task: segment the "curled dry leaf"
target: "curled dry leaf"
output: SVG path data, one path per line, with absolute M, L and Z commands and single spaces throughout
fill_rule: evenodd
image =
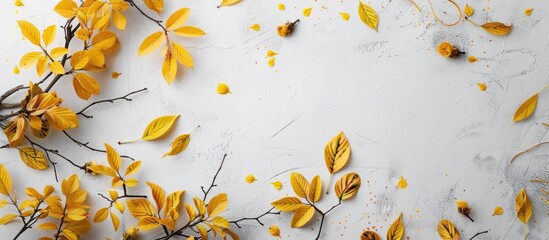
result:
M 129 141 L 120 141 L 117 143 L 122 144 L 134 142 L 141 140 L 147 140 L 145 141 L 153 140 L 157 139 L 163 136 L 171 130 L 175 122 L 180 115 L 168 115 L 166 116 L 158 117 L 149 123 L 140 139 L 133 140 Z
M 513 121 L 516 122 L 524 120 L 529 118 L 533 113 L 537 105 L 538 97 L 539 93 L 536 93 L 529 98 L 521 104 L 514 114 Z
M 483 29 L 490 33 L 497 35 L 506 35 L 511 32 L 512 28 L 512 25 L 506 25 L 502 23 L 498 22 L 490 22 L 480 25 Z
M 348 173 L 341 177 L 335 184 L 334 188 L 336 195 L 340 201 L 348 199 L 354 197 L 357 193 L 359 189 L 361 184 L 361 180 L 359 175 L 355 173 Z
M 378 23 L 379 21 L 378 16 L 374 9 L 367 4 L 363 3 L 364 2 L 359 1 L 358 9 L 359 17 L 364 24 L 365 24 L 376 31 L 378 31 Z
M 360 240 L 382 240 L 380 236 L 376 232 L 372 231 L 364 231 L 361 235 Z
M 393 222 L 387 232 L 387 240 L 400 240 L 403 238 L 404 232 L 404 227 L 402 219 L 402 213 L 400 213 L 399 217 Z
M 438 225 L 437 229 L 440 236 L 442 240 L 458 240 L 460 239 L 460 235 L 458 231 L 452 222 L 448 220 L 441 220 Z
M 520 221 L 525 224 L 527 224 L 531 217 L 533 212 L 531 201 L 530 201 L 525 189 L 523 188 L 516 197 L 516 208 L 517 216 Z

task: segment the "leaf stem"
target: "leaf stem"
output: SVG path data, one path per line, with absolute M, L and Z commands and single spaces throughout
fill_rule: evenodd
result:
M 533 149 L 534 149 L 542 145 L 547 144 L 549 143 L 549 141 L 544 141 L 546 142 L 541 142 L 533 145 L 528 148 L 525 150 L 519 152 L 514 155 L 511 159 L 511 163 L 519 156 L 532 150 Z
M 326 194 L 329 194 L 330 186 L 331 186 L 331 182 L 333 177 L 333 173 L 331 173 L 329 179 L 326 190 Z
M 463 17 L 461 9 L 457 3 L 456 3 L 452 0 L 447 0 L 455 6 L 458 11 L 459 15 L 459 16 L 458 20 L 453 23 L 448 24 L 441 20 L 437 15 L 435 11 L 432 3 L 431 0 L 428 0 L 430 7 L 432 13 L 436 21 L 440 23 L 445 26 L 449 26 L 448 27 L 457 25 L 461 20 Z

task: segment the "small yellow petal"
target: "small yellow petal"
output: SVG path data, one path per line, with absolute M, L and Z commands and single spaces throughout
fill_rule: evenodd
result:
M 278 4 L 278 9 L 282 11 L 285 10 L 285 5 L 281 3 Z
M 112 72 L 111 76 L 112 76 L 113 79 L 117 79 L 122 73 L 116 72 Z
M 485 90 L 486 92 L 487 87 L 488 86 L 484 83 L 477 83 L 478 86 L 480 90 L 484 92 Z
M 400 189 L 405 189 L 407 186 L 408 185 L 406 180 L 402 177 L 404 176 L 401 176 L 397 185 Z
M 524 14 L 527 16 L 531 16 L 532 12 L 533 12 L 533 8 L 528 8 L 524 10 Z
M 256 178 L 252 175 L 248 175 L 246 178 L 246 182 L 248 183 L 252 183 L 256 181 Z
M 254 24 L 249 27 L 249 28 L 255 31 L 260 31 L 260 27 L 261 28 L 259 24 Z
M 271 58 L 268 60 L 268 64 L 270 67 L 274 67 L 275 65 L 275 58 L 273 58 L 275 57 Z
M 277 55 L 278 55 L 278 53 L 272 50 L 268 50 L 267 55 L 267 57 L 273 57 Z
M 276 182 L 271 182 L 271 183 L 275 189 L 280 190 L 282 187 L 282 182 L 278 181 L 274 181 Z
M 312 9 L 312 7 L 307 8 L 303 9 L 303 14 L 305 17 L 309 17 L 311 13 Z
M 468 57 L 468 61 L 471 63 L 475 63 L 474 62 L 478 61 L 478 60 L 475 56 L 471 55 Z
M 275 225 L 271 225 L 269 228 L 269 231 L 270 235 L 271 235 L 275 237 L 280 237 L 280 231 L 279 227 Z
M 20 73 L 20 70 L 16 65 L 13 70 L 13 73 L 17 75 L 18 74 Z
M 216 89 L 218 93 L 222 95 L 227 95 L 225 94 L 231 93 L 229 88 L 227 84 L 223 83 L 219 83 L 221 84 L 218 84 L 217 89 Z
M 467 16 L 472 16 L 474 13 L 474 9 L 467 4 L 464 9 L 464 14 Z
M 23 2 L 21 1 L 23 0 L 15 0 L 14 2 L 15 6 L 22 7 L 20 6 L 24 6 Z
M 494 209 L 492 217 L 493 216 L 498 215 L 502 215 L 503 213 L 504 212 L 502 207 L 500 206 L 496 206 Z
M 341 12 L 339 13 L 341 17 L 344 21 L 348 21 L 350 17 L 351 16 L 347 13 L 345 12 Z

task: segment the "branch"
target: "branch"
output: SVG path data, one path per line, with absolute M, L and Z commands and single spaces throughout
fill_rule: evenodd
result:
M 341 200 L 339 200 L 338 204 L 335 205 L 330 208 L 330 209 L 325 212 L 323 212 L 317 208 L 318 207 L 313 206 L 318 213 L 321 214 L 321 221 L 318 233 L 316 238 L 314 239 L 316 240 L 320 239 L 321 234 L 323 226 L 324 221 L 327 214 L 337 207 L 341 205 Z
M 14 94 L 15 93 L 20 90 L 30 88 L 23 85 L 19 85 L 10 89 L 0 96 L 0 103 L 1 103 L 10 96 Z
M 471 238 L 469 239 L 472 240 L 476 237 L 482 234 L 488 233 L 488 231 L 485 231 L 477 233 Z
M 161 20 L 157 20 L 151 17 L 142 10 L 134 1 L 135 0 L 124 0 L 128 3 L 133 7 L 137 9 L 140 13 L 148 19 L 154 22 L 161 27 L 166 35 L 167 35 L 168 30 L 161 24 L 162 22 Z
M 114 101 L 121 100 L 132 101 L 132 100 L 129 96 L 148 90 L 147 88 L 144 88 L 139 90 L 131 92 L 121 97 L 119 97 L 111 99 L 107 99 L 94 102 L 93 102 L 75 114 L 83 116 L 87 118 L 92 118 L 94 117 L 90 115 L 86 115 L 84 112 L 91 107 L 98 104 L 105 103 L 114 103 Z
M 73 18 L 68 19 L 63 27 L 65 36 L 65 42 L 64 47 L 68 49 L 71 41 L 74 37 L 76 32 L 80 27 L 80 24 L 77 24 L 73 29 L 72 22 L 75 17 L 71 17 Z M 62 76 L 66 75 L 64 74 L 57 74 L 52 80 L 49 85 L 45 88 L 44 92 L 49 92 Z M 68 58 L 68 53 L 63 56 L 63 57 L 61 61 L 61 65 L 64 66 L 69 57 Z M 45 80 L 44 78 L 40 83 L 44 82 Z M 48 78 L 50 74 L 48 74 Z
M 68 162 L 72 165 L 80 169 L 85 171 L 86 169 L 86 167 L 85 166 L 81 166 L 75 163 L 71 160 L 59 153 L 59 151 L 54 149 L 50 149 L 43 146 L 37 143 L 32 141 L 31 139 L 26 136 L 24 138 L 32 144 L 30 145 L 37 146 L 43 150 L 46 154 L 46 156 L 50 162 L 52 162 L 50 159 L 48 152 L 49 153 L 53 154 L 63 159 Z
M 222 168 L 225 160 L 227 156 L 225 153 L 222 159 L 221 163 L 215 175 L 214 176 L 211 184 L 207 191 L 204 190 L 204 186 L 201 186 L 201 189 L 204 194 L 203 201 L 205 202 L 208 195 L 212 188 L 218 186 L 215 183 L 216 179 Z
M 89 146 L 89 142 L 84 143 L 76 139 L 70 135 L 68 133 L 66 130 L 63 130 L 63 132 L 68 138 L 74 142 L 79 146 L 84 147 L 92 151 L 97 152 L 106 153 L 106 151 L 104 150 L 94 148 Z M 132 157 L 126 155 L 122 155 L 119 157 L 129 159 L 133 161 L 135 161 L 136 160 Z
M 238 223 L 244 221 L 255 221 L 262 226 L 264 226 L 264 224 L 259 220 L 263 217 L 267 215 L 280 215 L 281 213 L 280 211 L 276 212 L 271 211 L 275 209 L 274 207 L 262 214 L 257 217 L 253 218 L 247 217 L 232 221 L 229 222 L 233 224 L 235 224 L 238 228 L 242 228 L 241 227 Z

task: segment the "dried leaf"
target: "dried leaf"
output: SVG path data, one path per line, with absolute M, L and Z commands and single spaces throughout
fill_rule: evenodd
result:
M 484 83 L 477 83 L 477 85 L 481 91 L 484 91 L 482 92 L 486 91 L 487 87 L 488 86 Z
M 269 57 L 273 57 L 277 55 L 278 55 L 278 53 L 272 50 L 268 50 L 266 56 Z
M 144 132 L 141 138 L 142 139 L 138 139 L 130 141 L 122 141 L 118 143 L 121 144 L 133 142 L 141 140 L 145 140 L 148 141 L 157 139 L 162 137 L 170 131 L 174 125 L 176 121 L 180 115 L 168 115 L 166 116 L 162 116 L 155 119 L 149 123 Z
M 274 67 L 275 65 L 275 61 L 276 61 L 274 57 L 272 59 L 271 57 L 268 61 L 268 66 L 270 67 Z
M 372 231 L 364 231 L 361 235 L 361 240 L 382 240 L 381 238 L 376 232 Z
M 468 57 L 468 62 L 473 63 L 478 61 L 478 60 L 475 56 L 471 55 Z
M 281 237 L 280 234 L 280 229 L 279 227 L 275 225 L 271 225 L 268 230 L 269 230 L 269 234 L 272 236 L 277 237 Z
M 252 183 L 256 181 L 256 178 L 252 175 L 247 175 L 245 179 L 247 183 Z
M 111 76 L 113 79 L 117 79 L 122 73 L 116 72 L 112 72 Z
M 343 20 L 344 21 L 348 21 L 350 17 L 350 15 L 348 13 L 344 12 L 339 12 L 339 14 Z
M 487 22 L 489 23 L 482 24 L 481 27 L 488 32 L 497 35 L 506 35 L 512 30 L 512 26 L 510 25 L 506 25 L 502 23 L 498 22 Z
M 223 6 L 231 6 L 236 4 L 242 1 L 243 0 L 222 0 L 220 4 L 216 7 L 219 8 Z
M 24 147 L 18 148 L 21 160 L 29 167 L 35 169 L 42 170 L 48 168 L 48 163 L 45 157 L 41 151 L 35 149 L 35 148 L 28 146 Z
M 12 185 L 11 177 L 10 176 L 7 170 L 4 166 L 4 165 L 0 163 L 0 194 L 1 194 L 5 196 L 10 196 Z
M 63 107 L 54 107 L 49 109 L 45 112 L 45 116 L 52 128 L 59 130 L 59 131 L 78 127 L 78 119 L 75 112 L 70 109 Z
M 314 203 L 319 201 L 321 197 L 322 193 L 322 181 L 319 175 L 316 175 L 312 180 L 310 184 L 309 191 L 307 197 L 308 198 L 310 202 Z
M 334 189 L 339 200 L 345 200 L 354 197 L 357 193 L 359 189 L 361 184 L 361 180 L 359 175 L 355 173 L 348 173 L 341 177 L 335 184 Z
M 524 14 L 527 16 L 531 16 L 533 11 L 533 8 L 528 8 L 524 10 Z
M 271 203 L 272 206 L 281 211 L 286 212 L 292 212 L 298 209 L 302 206 L 305 205 L 296 197 L 284 197 Z
M 218 93 L 218 94 L 225 95 L 229 93 L 231 93 L 231 92 L 228 85 L 224 83 L 219 83 L 216 89 Z
M 299 228 L 303 226 L 310 221 L 313 217 L 315 213 L 315 211 L 314 207 L 307 205 L 303 205 L 295 211 L 291 223 L 291 227 L 294 228 Z
M 442 240 L 459 240 L 460 236 L 459 232 L 455 227 L 451 221 L 447 220 L 441 220 L 438 225 L 437 229 L 440 236 Z
M 513 121 L 516 122 L 524 120 L 529 118 L 533 113 L 537 105 L 538 97 L 539 93 L 536 93 L 529 98 L 521 104 L 514 114 Z
M 136 217 L 134 218 L 139 218 L 149 216 L 156 216 L 155 211 L 153 206 L 148 200 L 144 199 L 127 199 L 126 202 L 129 210 L 132 216 Z
M 502 215 L 504 211 L 502 207 L 500 206 L 496 206 L 494 209 L 492 217 L 493 216 L 498 215 Z
M 260 31 L 261 28 L 259 24 L 254 24 L 249 27 L 249 28 L 255 31 Z
M 303 9 L 303 10 L 302 12 L 305 17 L 309 17 L 312 11 L 312 7 L 307 8 Z
M 530 201 L 525 189 L 523 188 L 516 197 L 516 208 L 517 216 L 520 221 L 525 224 L 527 224 L 531 217 L 533 212 L 531 201 Z
M 302 198 L 306 198 L 310 187 L 308 182 L 304 176 L 299 173 L 295 172 L 292 172 L 290 176 L 290 181 L 293 189 L 297 196 L 298 196 Z
M 281 189 L 283 185 L 282 182 L 278 181 L 274 181 L 276 182 L 271 182 L 271 183 L 275 189 L 279 190 Z
M 397 186 L 401 189 L 405 189 L 407 186 L 408 185 L 406 180 L 402 177 L 404 176 L 401 176 L 398 182 Z
M 362 22 L 368 26 L 376 31 L 378 31 L 378 23 L 379 21 L 378 16 L 374 9 L 372 8 L 368 5 L 360 1 L 359 0 L 358 10 L 359 16 Z
M 397 219 L 393 222 L 388 230 L 387 235 L 387 240 L 400 240 L 403 238 L 404 232 L 404 226 L 402 220 L 402 212 Z
M 15 0 L 14 3 L 15 6 L 20 7 L 24 6 L 23 2 L 21 1 L 23 0 Z
M 283 3 L 279 3 L 277 6 L 278 9 L 282 11 L 285 10 L 285 5 Z
M 187 147 L 190 141 L 190 134 L 184 134 L 179 136 L 174 139 L 171 146 L 171 150 L 163 155 L 163 157 L 168 156 L 173 156 L 178 154 L 184 151 Z

